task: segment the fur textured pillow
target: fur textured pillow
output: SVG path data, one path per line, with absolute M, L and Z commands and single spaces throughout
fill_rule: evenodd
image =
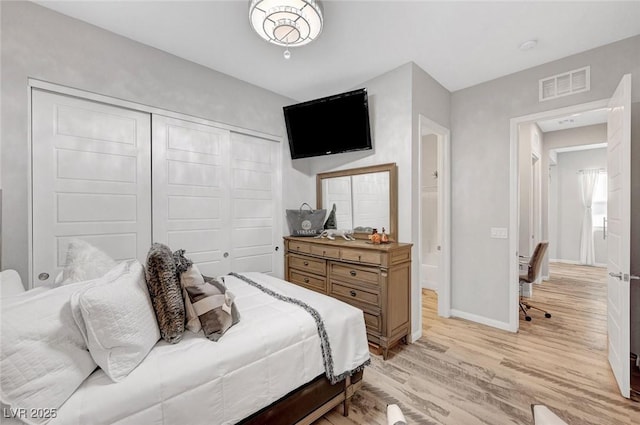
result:
M 170 343 L 176 343 L 180 341 L 184 332 L 185 318 L 185 308 L 181 290 L 176 270 L 176 266 L 172 252 L 165 244 L 154 243 L 148 251 L 146 269 L 146 281 L 156 316 L 162 339 Z
M 80 239 L 72 239 L 68 245 L 65 265 L 60 282 L 62 285 L 99 278 L 116 266 L 116 262 L 108 255 L 99 249 L 85 241 Z M 55 283 L 59 283 L 57 277 Z
M 199 318 L 204 333 L 207 338 L 214 341 L 218 341 L 229 328 L 239 322 L 240 317 L 231 292 L 226 290 L 225 286 L 214 278 L 204 277 L 205 283 L 197 286 L 186 286 L 185 288 L 195 311 Z

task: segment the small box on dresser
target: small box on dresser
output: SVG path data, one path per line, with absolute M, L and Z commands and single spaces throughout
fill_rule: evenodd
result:
M 390 348 L 401 341 L 407 343 L 410 335 L 411 277 L 411 244 L 403 243 L 394 243 L 374 245 L 364 240 L 348 241 L 340 239 L 333 240 L 311 238 L 285 237 L 285 279 L 293 283 L 341 300 L 363 310 L 369 343 L 381 348 L 385 360 Z

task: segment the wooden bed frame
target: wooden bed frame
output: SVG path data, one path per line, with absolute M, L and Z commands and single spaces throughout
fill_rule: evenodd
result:
M 348 416 L 350 400 L 352 396 L 362 385 L 363 372 L 361 371 L 339 383 L 332 385 L 324 374 L 317 377 L 313 380 L 291 392 L 279 400 L 238 423 L 245 425 L 309 425 L 338 405 L 343 403 L 343 415 Z

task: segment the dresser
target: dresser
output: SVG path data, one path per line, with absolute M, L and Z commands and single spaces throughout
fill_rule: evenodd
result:
M 411 244 L 397 243 L 374 245 L 365 240 L 347 241 L 337 237 L 334 241 L 324 239 L 293 237 L 285 237 L 285 279 L 290 282 L 335 298 L 355 306 L 363 311 L 369 343 L 380 348 L 386 361 L 388 349 L 401 341 L 407 344 L 410 333 L 411 307 Z

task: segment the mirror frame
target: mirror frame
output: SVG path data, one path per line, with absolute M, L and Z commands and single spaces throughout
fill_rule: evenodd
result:
M 316 177 L 316 207 L 322 210 L 322 180 L 329 178 L 349 176 L 372 173 L 385 172 L 389 172 L 389 197 L 390 219 L 389 228 L 387 232 L 390 241 L 397 241 L 398 224 L 397 221 L 398 202 L 397 183 L 397 168 L 396 163 L 388 163 L 385 164 L 341 170 L 330 172 L 318 173 Z M 357 239 L 367 239 L 369 234 L 364 232 L 353 233 Z

